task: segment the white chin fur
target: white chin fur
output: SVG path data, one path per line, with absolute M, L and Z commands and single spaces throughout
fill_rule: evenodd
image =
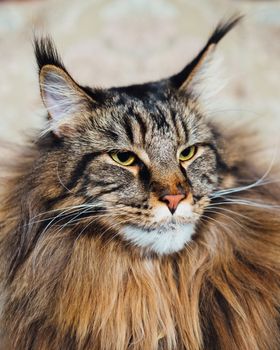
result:
M 157 229 L 149 231 L 144 229 L 128 225 L 123 228 L 123 234 L 126 240 L 127 240 L 139 247 L 146 248 L 159 254 L 168 254 L 173 253 L 179 251 L 184 247 L 187 242 L 191 240 L 191 237 L 194 232 L 194 224 L 175 224 L 171 223 Z

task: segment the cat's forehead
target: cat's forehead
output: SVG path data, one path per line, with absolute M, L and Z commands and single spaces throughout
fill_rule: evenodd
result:
M 151 91 L 143 96 L 136 96 L 132 94 L 117 92 L 113 98 L 114 102 L 112 107 L 107 109 L 105 114 L 106 124 L 110 131 L 115 133 L 116 144 L 120 143 L 124 144 L 129 144 L 144 148 L 153 154 L 164 154 L 165 152 L 175 152 L 180 145 L 197 143 L 197 140 L 203 142 L 205 138 L 209 138 L 209 133 L 206 125 L 201 121 L 201 117 L 194 103 L 185 99 L 181 100 L 165 92 Z

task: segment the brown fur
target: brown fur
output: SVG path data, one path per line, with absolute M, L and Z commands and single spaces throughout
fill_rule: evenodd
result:
M 45 238 L 39 240 L 35 248 L 17 273 L 15 278 L 5 292 L 6 304 L 3 320 L 5 332 L 13 340 L 9 349 L 155 349 L 258 349 L 275 350 L 279 348 L 279 315 L 277 310 L 280 298 L 280 260 L 279 217 L 276 211 L 232 205 L 225 208 L 234 212 L 228 216 L 222 211 L 215 213 L 202 223 L 197 237 L 181 252 L 163 257 L 141 255 L 137 249 L 124 247 L 120 242 L 113 240 L 105 242 L 97 236 L 86 236 L 76 239 L 68 228 L 57 235 L 56 230 L 51 230 Z M 1 211 L 1 218 L 9 222 L 1 236 L 2 256 L 7 258 L 7 252 L 12 246 L 14 220 L 19 217 L 20 199 L 19 192 L 5 204 Z M 279 198 L 275 191 L 275 185 L 267 185 L 253 191 L 252 199 L 256 197 L 266 202 Z M 14 188 L 19 186 L 19 180 L 30 166 L 26 161 L 20 173 L 9 181 L 5 192 L 14 193 Z M 6 274 L 5 261 L 1 260 L 2 276 Z M 39 208 L 30 207 L 31 214 Z
M 216 44 L 238 20 L 234 19 L 227 24 L 218 26 L 203 50 L 181 73 L 161 82 L 104 91 L 79 87 L 69 76 L 49 42 L 36 47 L 39 67 L 43 72 L 44 79 L 41 88 L 47 88 L 43 97 L 46 104 L 63 96 L 68 110 L 49 108 L 49 129 L 47 133 L 2 162 L 3 173 L 0 194 L 0 293 L 1 311 L 0 324 L 1 350 L 202 350 L 278 350 L 280 346 L 279 317 L 280 295 L 280 188 L 274 177 L 279 171 L 264 172 L 259 156 L 251 157 L 257 145 L 246 128 L 229 132 L 204 119 L 199 100 L 192 93 L 179 88 L 200 62 L 209 45 Z M 184 200 L 190 202 L 193 207 L 196 229 L 195 233 L 182 249 L 170 254 L 160 254 L 155 251 L 134 245 L 121 235 L 121 224 L 132 221 L 140 225 L 155 225 L 151 212 L 156 206 L 166 206 L 160 198 L 163 193 L 176 193 L 179 187 L 189 194 Z M 110 156 L 112 149 L 133 151 L 139 158 L 139 163 L 128 169 L 114 163 Z M 199 149 L 196 156 L 186 163 L 179 163 L 176 154 L 178 148 L 197 143 Z M 100 203 L 99 211 L 76 218 L 75 206 Z M 255 183 L 265 173 L 262 181 L 235 194 L 213 196 L 217 191 Z M 82 105 L 82 114 L 76 113 L 71 119 L 72 103 Z

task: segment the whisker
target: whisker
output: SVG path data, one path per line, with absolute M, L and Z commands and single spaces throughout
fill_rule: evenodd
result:
M 219 191 L 213 192 L 210 196 L 210 198 L 217 198 L 223 196 L 221 195 L 225 195 L 229 194 L 243 191 L 248 190 L 261 185 L 264 185 L 265 183 L 264 179 L 266 178 L 271 171 L 276 158 L 277 150 L 277 148 L 275 148 L 274 151 L 273 156 L 267 170 L 265 172 L 261 177 L 254 182 L 248 185 L 235 187 L 234 188 L 218 190 Z
M 212 206 L 210 205 L 206 208 L 206 212 L 210 211 L 208 209 L 208 208 L 213 209 L 221 210 L 237 216 L 252 221 L 257 222 L 259 222 L 254 219 L 246 215 L 241 214 L 233 210 L 228 209 L 223 207 L 216 206 Z
M 64 214 L 67 212 L 69 212 L 69 210 L 66 210 L 61 213 L 60 213 L 51 219 L 51 220 L 44 229 L 42 233 L 41 234 L 41 238 L 45 233 L 52 225 L 55 221 L 57 223 L 65 219 Z M 94 205 L 86 206 L 86 209 L 84 210 L 88 210 L 96 208 L 100 208 L 100 205 L 96 205 L 98 204 Z M 76 216 L 76 217 L 82 214 L 79 212 Z M 68 215 L 74 214 L 73 213 L 73 212 L 69 214 Z M 49 218 L 45 220 L 50 220 L 50 218 Z M 56 220 L 59 219 L 58 221 Z M 70 209 L 71 211 L 71 208 Z
M 209 222 L 209 220 L 213 222 L 224 229 L 224 228 L 228 228 L 228 225 L 226 225 L 215 219 L 206 215 L 207 214 L 202 214 L 199 219 L 199 220 L 203 221 L 207 223 Z M 229 229 L 230 231 L 230 228 Z
M 105 208 L 100 214 L 100 211 L 98 211 L 98 212 L 87 209 L 79 213 L 73 218 L 67 222 L 63 225 L 61 225 L 60 229 L 57 231 L 59 232 L 65 228 L 65 227 L 69 226 L 74 223 L 80 222 L 85 218 L 78 218 L 79 216 L 84 214 L 87 213 L 92 213 L 94 214 L 93 219 L 95 221 L 98 219 L 105 217 L 112 217 L 112 213 L 108 212 Z M 90 223 L 85 226 L 88 227 Z M 83 232 L 85 229 L 84 227 Z
M 37 251 L 39 246 L 39 242 L 44 239 L 42 239 L 42 238 L 46 230 L 46 228 L 40 236 L 39 240 L 38 240 L 36 245 L 33 251 L 34 256 L 33 254 L 35 260 L 34 261 L 34 265 L 35 263 L 36 257 L 38 256 L 38 252 Z M 108 217 L 112 215 L 109 213 L 105 213 L 107 214 L 99 214 L 94 217 L 94 220 L 91 221 L 92 223 L 97 220 L 101 217 Z M 68 225 L 69 221 L 65 224 L 60 226 L 60 227 L 56 232 L 55 238 L 56 237 L 60 237 L 59 236 L 58 236 L 59 232 L 63 232 L 63 229 Z M 85 211 L 90 210 L 90 208 L 86 209 L 82 212 L 82 213 L 87 212 Z M 61 218 L 59 221 L 63 219 L 65 218 Z M 76 221 L 82 221 L 80 220 L 82 219 L 78 220 Z M 63 234 L 61 237 L 64 237 Z M 81 213 L 79 214 L 81 215 Z
M 56 169 L 57 177 L 60 183 L 64 189 L 66 189 L 67 192 L 73 194 L 73 192 L 63 183 L 61 178 L 59 174 L 59 162 L 57 162 L 57 167 Z
M 46 222 L 49 222 L 50 220 L 50 223 L 57 222 L 55 221 L 59 222 L 64 219 L 65 219 L 70 216 L 70 217 L 81 209 L 77 209 L 79 208 L 73 210 L 70 208 L 68 209 L 58 213 L 57 215 L 50 217 L 46 217 L 43 219 L 29 222 L 29 223 L 23 225 L 22 227 L 26 227 L 31 226 L 35 224 Z M 58 221 L 56 220 L 59 219 Z
M 214 210 L 215 211 L 207 210 L 208 213 L 212 213 L 215 214 L 220 215 L 227 218 L 228 219 L 229 219 L 237 225 L 243 229 L 247 230 L 246 227 L 245 227 L 237 221 L 230 216 L 223 213 L 218 212 Z M 224 223 L 223 224 L 224 226 Z
M 98 206 L 100 207 L 100 204 L 89 203 L 77 205 L 61 208 L 53 209 L 48 211 L 42 212 L 36 215 L 30 219 L 30 224 L 32 220 L 40 216 L 42 216 L 51 213 L 63 211 L 65 210 L 70 211 L 74 209 L 75 210 L 77 210 L 90 207 L 90 208 L 94 208 Z M 106 207 L 109 209 L 113 209 L 116 207 L 116 203 L 111 202 L 111 203 L 115 206 L 109 207 L 108 205 L 110 202 L 106 201 Z M 51 217 L 47 217 L 49 218 L 45 218 L 45 219 L 32 222 L 32 223 L 36 223 L 51 219 Z M 17 219 L 12 219 L 15 220 Z
M 236 199 L 227 198 L 221 197 L 224 198 L 224 201 L 219 202 L 215 202 L 214 205 L 234 205 L 232 204 L 240 205 L 249 206 L 261 209 L 273 210 L 277 210 L 280 209 L 280 207 L 279 205 L 269 204 L 251 201 L 248 200 Z

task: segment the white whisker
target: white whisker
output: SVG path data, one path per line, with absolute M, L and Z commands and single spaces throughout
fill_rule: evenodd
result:
M 247 230 L 245 226 L 244 228 L 244 225 L 241 224 L 230 216 L 214 210 L 210 211 L 212 210 L 207 210 L 207 212 L 220 215 L 227 218 L 228 219 L 233 222 L 238 226 L 242 228 L 243 229 Z M 224 226 L 224 223 L 223 224 Z
M 247 200 L 237 199 L 231 198 L 227 198 L 221 197 L 224 198 L 224 201 L 214 203 L 214 205 L 230 205 L 234 204 L 239 205 L 249 206 L 262 209 L 275 210 L 280 209 L 280 207 L 279 205 L 269 204 Z
M 206 212 L 210 212 L 209 208 L 210 209 L 215 209 L 224 211 L 237 216 L 251 221 L 257 222 L 256 220 L 246 215 L 240 214 L 240 213 L 233 210 L 231 210 L 227 208 L 225 208 L 221 206 L 214 206 L 210 205 L 206 208 Z M 217 213 L 219 213 L 218 211 Z
M 213 199 L 216 198 L 230 194 L 248 190 L 253 188 L 259 186 L 266 184 L 265 178 L 268 176 L 271 171 L 275 161 L 277 152 L 277 147 L 275 147 L 274 151 L 273 156 L 270 163 L 268 168 L 262 176 L 254 182 L 248 185 L 235 187 L 233 188 L 219 190 L 215 192 L 213 192 L 209 197 Z
M 67 192 L 73 194 L 73 192 L 63 183 L 61 178 L 59 174 L 59 162 L 57 162 L 57 166 L 56 170 L 57 176 L 58 179 L 60 184 L 61 184 L 64 189 L 66 189 Z

